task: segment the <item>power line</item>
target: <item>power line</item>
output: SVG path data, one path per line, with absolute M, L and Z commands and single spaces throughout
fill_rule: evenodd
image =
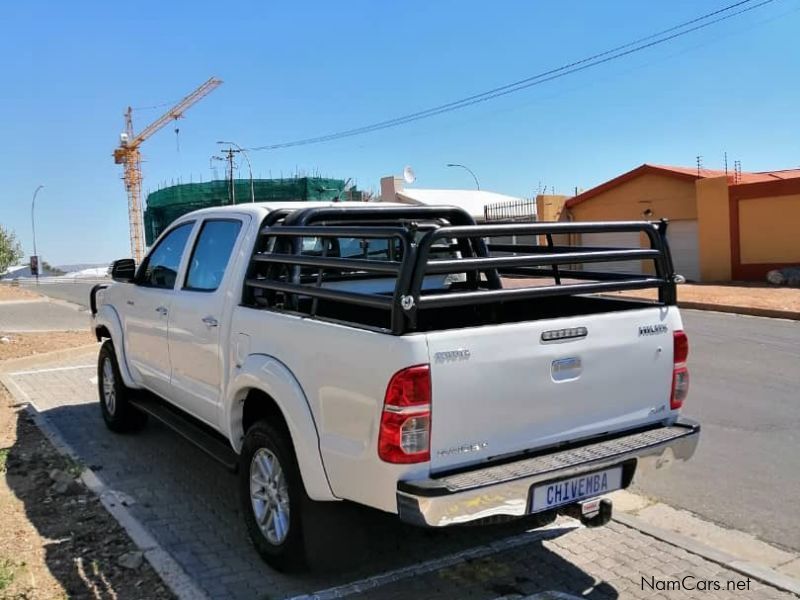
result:
M 747 6 L 754 0 L 741 0 L 735 3 L 656 33 L 562 66 L 477 94 L 424 110 L 357 128 L 336 132 L 329 134 L 280 143 L 249 148 L 253 151 L 278 149 L 326 142 L 368 133 L 405 124 L 446 113 L 507 95 L 621 58 L 632 54 L 667 42 L 774 2 L 776 0 L 766 0 Z M 739 6 L 743 8 L 730 13 Z

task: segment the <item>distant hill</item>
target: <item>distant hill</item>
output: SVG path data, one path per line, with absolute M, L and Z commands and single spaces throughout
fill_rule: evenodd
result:
M 110 261 L 106 263 L 84 263 L 64 265 L 58 265 L 54 267 L 59 270 L 68 273 L 89 269 L 98 268 L 106 268 L 110 265 Z
M 54 267 L 56 270 L 52 271 L 43 266 L 40 276 L 44 277 L 53 276 L 66 276 L 78 278 L 94 278 L 106 276 L 109 263 L 86 263 L 82 264 L 61 265 Z M 0 274 L 0 278 L 7 279 L 33 277 L 28 264 L 10 266 L 7 271 Z

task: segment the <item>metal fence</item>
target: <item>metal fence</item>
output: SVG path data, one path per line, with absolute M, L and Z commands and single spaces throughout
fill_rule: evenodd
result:
M 484 206 L 484 217 L 487 222 L 505 221 L 506 222 L 532 222 L 536 221 L 536 203 L 535 199 L 522 199 L 524 200 L 501 202 Z
M 73 277 L 51 276 L 43 277 L 38 278 L 38 285 L 59 284 L 84 284 L 107 283 L 111 281 L 110 277 L 85 277 L 83 278 Z M 17 277 L 13 278 L 7 278 L 0 279 L 0 285 L 26 285 L 37 284 L 37 279 L 34 277 Z

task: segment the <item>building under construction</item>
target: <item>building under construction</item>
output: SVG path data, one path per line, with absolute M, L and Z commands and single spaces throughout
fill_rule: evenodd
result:
M 345 190 L 346 180 L 314 177 L 298 177 L 286 179 L 257 179 L 253 181 L 252 194 L 250 179 L 238 179 L 234 180 L 232 189 L 230 180 L 215 180 L 210 182 L 181 184 L 170 186 L 148 194 L 144 216 L 145 237 L 147 246 L 151 246 L 155 240 L 166 227 L 177 218 L 189 212 L 204 208 L 251 202 L 253 195 L 256 202 L 308 201 L 335 201 L 340 200 L 361 201 L 361 193 L 353 188 Z

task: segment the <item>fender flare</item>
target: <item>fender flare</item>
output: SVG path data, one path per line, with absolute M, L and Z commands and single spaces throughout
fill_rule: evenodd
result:
M 106 304 L 99 307 L 98 311 L 94 318 L 93 326 L 95 331 L 99 327 L 103 326 L 109 331 L 115 352 L 119 368 L 124 384 L 128 387 L 136 389 L 141 387 L 134 381 L 127 363 L 124 345 L 124 339 L 121 321 L 117 312 L 111 305 Z
M 235 451 L 240 454 L 244 434 L 242 422 L 244 401 L 250 391 L 256 389 L 270 396 L 278 406 L 288 427 L 301 475 L 307 494 L 312 500 L 321 501 L 339 500 L 332 491 L 322 460 L 318 431 L 306 396 L 301 386 L 291 371 L 280 361 L 274 357 L 263 354 L 250 354 L 241 366 L 228 387 L 224 407 L 230 441 Z

